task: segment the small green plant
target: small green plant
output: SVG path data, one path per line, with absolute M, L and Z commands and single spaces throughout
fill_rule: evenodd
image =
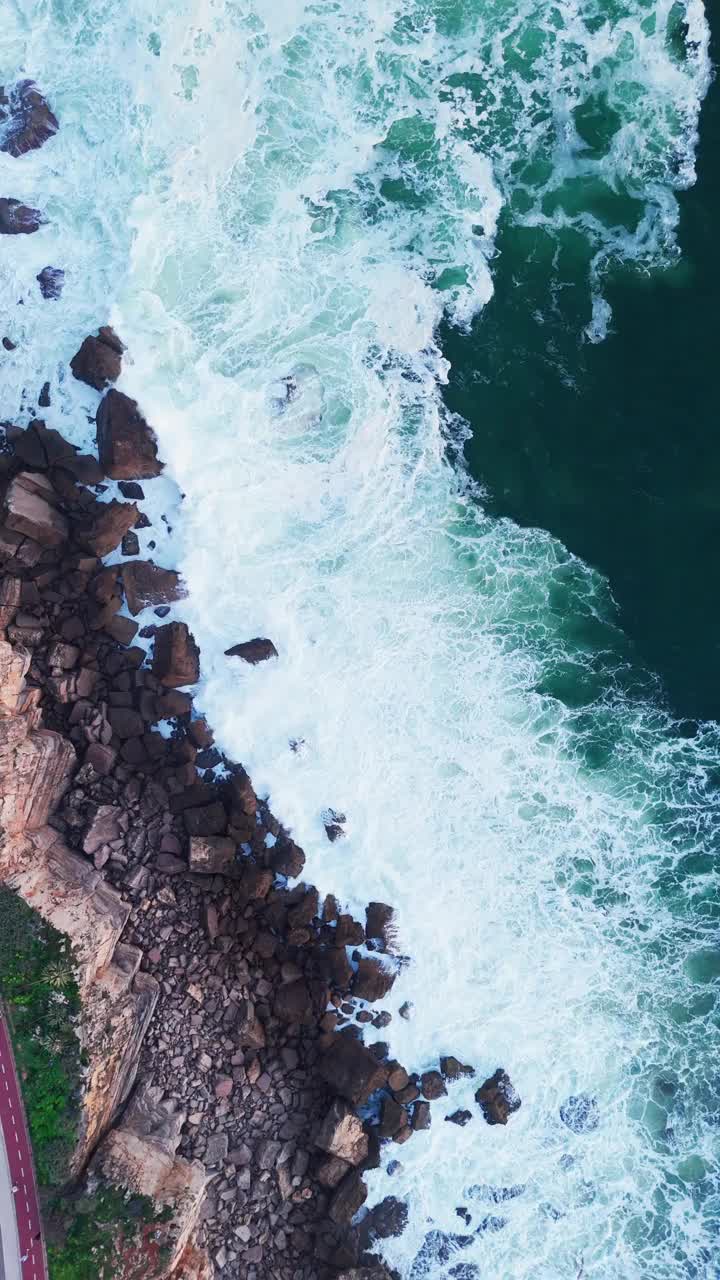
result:
M 38 1180 L 42 1188 L 59 1188 L 67 1179 L 79 1121 L 79 1098 L 82 1064 L 75 1024 L 80 1002 L 69 941 L 5 886 L 0 886 L 0 994 L 7 1008 L 12 1039 L 30 1131 Z
M 57 1200 L 50 1209 L 54 1220 L 63 1222 L 64 1242 L 48 1246 L 48 1260 L 51 1280 L 115 1280 L 119 1275 L 125 1280 L 151 1280 L 169 1254 L 167 1244 L 158 1245 L 150 1228 L 168 1221 L 168 1210 L 157 1212 L 150 1198 L 143 1196 L 128 1196 L 115 1187 L 105 1186 L 73 1200 Z

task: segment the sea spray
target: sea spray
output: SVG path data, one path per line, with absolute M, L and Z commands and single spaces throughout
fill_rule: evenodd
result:
M 357 908 L 370 897 L 396 903 L 405 966 L 387 1002 L 391 1051 L 421 1068 L 448 1051 L 476 1064 L 480 1080 L 503 1064 L 523 1101 L 506 1128 L 485 1126 L 464 1082 L 433 1107 L 433 1127 L 400 1151 L 401 1170 L 372 1174 L 371 1193 L 409 1199 L 409 1228 L 383 1248 L 403 1276 L 442 1275 L 459 1263 L 497 1279 L 711 1277 L 717 1100 L 714 1066 L 715 875 L 711 861 L 719 742 L 713 725 L 687 740 L 652 702 L 627 696 L 624 650 L 606 583 L 544 533 L 485 518 L 480 496 L 447 458 L 463 427 L 445 417 L 437 389 L 447 372 L 434 335 L 443 312 L 462 325 L 492 297 L 493 232 L 503 200 L 523 220 L 571 230 L 593 249 L 587 296 L 601 289 L 603 261 L 612 253 L 658 267 L 674 253 L 675 189 L 692 180 L 697 113 L 708 76 L 702 6 L 678 6 L 460 3 L 174 4 L 160 18 L 137 0 L 120 13 L 105 4 L 59 5 L 26 27 L 17 16 L 4 36 L 3 67 L 30 69 L 53 94 L 62 134 L 12 173 L 15 194 L 44 200 L 51 226 L 12 253 L 0 244 L 3 285 L 26 304 L 11 320 L 20 347 L 1 368 L 5 412 L 28 416 L 60 343 L 69 357 L 108 305 L 134 360 L 121 385 L 141 400 L 184 497 L 168 538 L 158 516 L 168 491 L 148 486 L 157 521 L 142 537 L 166 563 L 173 547 L 192 591 L 186 613 L 203 651 L 203 705 L 222 745 L 245 764 L 308 854 L 308 878 Z M 58 371 L 47 420 L 88 439 L 95 401 Z M 272 637 L 280 658 L 253 670 L 226 660 L 224 649 L 258 634 Z M 60 313 L 30 291 L 36 269 L 55 259 L 69 275 Z M 543 689 L 561 663 L 587 672 L 587 697 L 572 707 Z M 599 1123 L 578 1133 L 561 1118 L 569 1098 L 589 1098 Z M 436 1230 L 469 1236 L 456 1258 L 422 1244 Z M 347 814 L 346 837 L 329 844 L 322 822 L 328 805 Z M 443 1117 L 463 1105 L 475 1116 L 462 1130 Z M 597 301 L 595 338 L 610 319 Z

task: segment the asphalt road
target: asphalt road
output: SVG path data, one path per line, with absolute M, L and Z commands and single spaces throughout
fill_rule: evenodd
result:
M 0 1005 L 0 1131 L 3 1150 L 0 1154 L 0 1164 L 6 1167 L 7 1177 L 0 1169 L 0 1231 L 2 1235 L 2 1249 L 0 1253 L 0 1280 L 3 1280 L 3 1256 L 6 1280 L 46 1280 L 48 1276 L 32 1154 L 11 1044 L 3 1010 Z

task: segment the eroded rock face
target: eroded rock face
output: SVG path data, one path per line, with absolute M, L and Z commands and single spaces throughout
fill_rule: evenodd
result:
M 521 1107 L 521 1100 L 514 1088 L 507 1073 L 499 1067 L 495 1073 L 482 1084 L 475 1094 L 476 1101 L 480 1106 L 487 1123 L 491 1125 L 502 1124 L 507 1124 L 509 1117 Z
M 0 234 L 8 235 L 31 234 L 38 231 L 44 220 L 40 211 L 24 204 L 16 198 L 0 197 Z
M 0 150 L 17 158 L 30 151 L 39 148 L 58 131 L 58 122 L 47 101 L 32 80 L 26 79 L 7 89 L 0 87 Z
M 157 441 L 153 431 L 139 410 L 137 403 L 121 392 L 111 388 L 102 400 L 97 413 L 97 440 L 100 464 L 107 475 L 116 480 L 135 480 L 151 478 L 160 474 L 163 468 L 157 456 Z
M 86 337 L 70 363 L 71 370 L 75 378 L 101 391 L 117 380 L 121 371 L 124 346 L 111 327 L 107 326 L 100 329 L 97 335 Z

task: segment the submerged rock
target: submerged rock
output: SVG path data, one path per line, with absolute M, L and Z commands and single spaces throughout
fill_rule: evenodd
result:
M 8 235 L 31 234 L 38 231 L 44 220 L 40 211 L 24 204 L 15 198 L 0 197 L 0 234 Z
M 46 300 L 57 300 L 61 295 L 64 286 L 65 272 L 61 269 L 48 266 L 40 271 L 36 277 L 39 284 L 42 295 Z
M 30 151 L 40 147 L 57 132 L 59 127 L 57 119 L 34 81 L 26 78 L 7 90 L 0 86 L 0 150 L 17 158 Z
M 238 643 L 225 651 L 225 656 L 238 657 L 252 665 L 268 660 L 273 657 L 278 658 L 278 653 L 272 641 L 266 638 L 258 637 L 245 642 Z
M 480 1106 L 488 1124 L 507 1124 L 509 1116 L 518 1110 L 521 1105 L 521 1100 L 515 1090 L 506 1072 L 499 1067 L 495 1073 L 482 1084 L 475 1094 L 475 1100 Z
M 564 1124 L 572 1131 L 579 1134 L 593 1131 L 599 1126 L 600 1116 L 597 1101 L 592 1095 L 583 1094 L 570 1096 L 560 1108 L 560 1116 Z

